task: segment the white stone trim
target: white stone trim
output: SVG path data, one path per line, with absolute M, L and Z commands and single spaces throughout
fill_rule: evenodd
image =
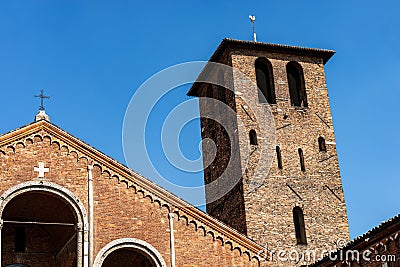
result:
M 169 228 L 170 234 L 170 255 L 171 267 L 175 267 L 175 246 L 174 229 L 174 213 L 170 213 L 168 214 L 169 222 L 170 230 Z
M 109 243 L 99 251 L 94 262 L 93 267 L 101 267 L 104 261 L 108 255 L 117 250 L 123 248 L 132 248 L 143 252 L 146 256 L 152 260 L 156 267 L 167 267 L 166 263 L 160 253 L 151 245 L 145 241 L 134 238 L 122 238 L 113 241 Z
M 91 267 L 93 266 L 93 259 L 94 239 L 94 201 L 93 194 L 94 196 L 93 185 L 93 174 L 92 176 L 93 165 L 88 165 L 88 199 L 88 219 L 89 227 L 88 225 L 89 233 L 88 237 L 89 247 L 88 251 L 89 253 L 88 257 L 89 261 L 88 266 Z

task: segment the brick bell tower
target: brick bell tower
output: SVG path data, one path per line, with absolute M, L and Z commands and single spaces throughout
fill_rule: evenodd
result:
M 221 63 L 230 67 L 221 71 L 211 67 L 199 76 L 216 82 L 221 85 L 204 82 L 200 79 L 191 88 L 187 95 L 199 97 L 203 146 L 204 177 L 206 185 L 207 212 L 261 244 L 272 250 L 278 251 L 282 249 L 302 251 L 307 250 L 334 248 L 338 240 L 349 241 L 348 221 L 338 162 L 334 132 L 324 70 L 324 66 L 333 55 L 334 51 L 228 39 L 224 39 L 212 56 L 209 62 Z M 230 191 L 217 199 L 213 196 L 223 192 L 230 180 L 235 180 L 235 184 Z M 228 112 L 208 99 L 219 100 L 233 112 Z M 245 83 L 238 73 L 245 75 L 252 83 Z M 225 88 L 232 87 L 232 91 Z

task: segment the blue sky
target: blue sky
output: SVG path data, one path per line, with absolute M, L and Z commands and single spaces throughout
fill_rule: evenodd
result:
M 126 108 L 136 89 L 151 76 L 169 66 L 189 61 L 208 59 L 223 37 L 251 40 L 251 25 L 247 15 L 256 14 L 256 28 L 259 41 L 333 49 L 338 53 L 326 64 L 326 71 L 348 213 L 351 233 L 353 238 L 400 212 L 399 197 L 400 180 L 398 174 L 400 143 L 398 137 L 399 127 L 400 71 L 400 41 L 398 13 L 400 6 L 398 1 L 262 1 L 148 1 L 73 1 L 15 0 L 0 2 L 0 87 L 3 117 L 0 132 L 6 132 L 32 121 L 38 107 L 38 101 L 32 97 L 42 89 L 52 97 L 45 106 L 53 122 L 119 161 L 125 162 L 122 146 L 122 126 Z M 175 105 L 188 99 L 185 95 L 188 86 L 182 86 L 173 91 L 151 115 L 155 119 L 148 127 L 155 136 L 150 136 L 149 152 L 155 159 L 161 171 L 178 179 L 183 184 L 201 184 L 202 174 L 179 173 L 174 171 L 161 153 L 157 132 L 161 127 L 165 112 Z M 194 160 L 200 156 L 198 145 L 200 138 L 198 121 L 193 121 L 184 128 L 180 140 L 183 154 Z

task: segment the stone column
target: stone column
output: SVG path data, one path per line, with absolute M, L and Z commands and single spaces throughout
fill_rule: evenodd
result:
M 77 267 L 83 267 L 83 264 L 82 259 L 84 254 L 83 247 L 83 233 L 82 224 L 78 223 L 77 226 L 77 262 Z
M 88 239 L 89 245 L 88 252 L 89 256 L 88 258 L 89 264 L 87 266 L 92 267 L 93 263 L 93 259 L 94 235 L 94 210 L 93 189 L 93 184 L 92 171 L 93 167 L 92 165 L 88 165 L 88 212 L 89 217 L 88 215 L 89 230 L 88 228 L 89 234 Z
M 170 236 L 170 253 L 171 267 L 175 267 L 175 249 L 174 242 L 175 244 L 174 237 L 174 228 L 173 223 L 174 215 L 173 213 L 169 213 L 168 215 L 169 221 L 170 230 L 169 228 Z

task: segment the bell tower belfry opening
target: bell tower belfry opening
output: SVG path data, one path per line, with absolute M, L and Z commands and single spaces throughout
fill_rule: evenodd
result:
M 231 108 L 235 114 L 235 118 L 229 118 L 230 127 L 223 129 L 235 137 L 228 142 L 220 133 L 220 126 L 203 115 L 213 113 L 218 117 L 226 116 L 207 104 L 206 98 L 216 95 L 206 91 L 210 86 L 203 82 L 196 82 L 187 95 L 199 97 L 202 129 L 202 138 L 213 139 L 217 148 L 217 156 L 213 162 L 205 167 L 204 176 L 206 185 L 218 179 L 218 174 L 224 172 L 225 165 L 221 165 L 221 158 L 228 154 L 234 162 L 232 170 L 227 170 L 232 180 L 239 174 L 237 186 L 219 200 L 207 201 L 207 212 L 251 238 L 258 243 L 276 251 L 283 249 L 294 249 L 300 250 L 324 249 L 325 245 L 334 246 L 339 239 L 349 240 L 348 220 L 337 155 L 332 119 L 324 69 L 325 65 L 335 52 L 328 50 L 224 39 L 212 56 L 210 61 L 230 66 L 231 71 L 224 75 L 235 91 L 224 96 L 225 105 Z M 270 127 L 274 124 L 274 136 L 268 135 L 260 125 L 267 123 L 254 116 L 269 109 L 273 123 L 268 122 Z M 235 72 L 239 72 L 245 75 L 252 81 L 252 85 L 244 85 L 243 80 L 236 77 Z M 210 163 L 208 150 L 203 142 L 203 157 Z M 262 152 L 266 153 L 272 160 L 268 162 L 263 160 Z

